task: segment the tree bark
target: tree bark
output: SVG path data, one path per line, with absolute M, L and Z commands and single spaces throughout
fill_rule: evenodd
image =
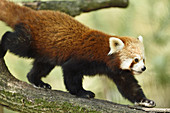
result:
M 0 103 L 1 105 L 6 107 L 15 111 L 19 111 L 23 113 L 26 112 L 54 112 L 88 112 L 92 111 L 107 112 L 111 112 L 115 111 L 120 112 L 137 112 L 135 111 L 141 112 L 138 110 L 132 110 L 135 109 L 127 106 L 121 105 L 102 100 L 92 99 L 87 99 L 77 98 L 74 96 L 68 93 L 60 91 L 54 90 L 47 90 L 40 88 L 36 88 L 31 85 L 24 82 L 18 80 L 11 75 L 7 68 L 3 59 L 0 59 Z
M 170 110 L 169 109 L 165 109 L 145 108 L 135 106 L 123 105 L 118 104 L 103 100 L 93 99 L 88 99 L 78 98 L 66 92 L 54 90 L 48 90 L 40 88 L 33 87 L 33 86 L 24 82 L 18 80 L 13 76 L 12 76 L 7 68 L 3 59 L 0 59 L 0 105 L 4 106 L 12 110 L 17 111 L 24 113 L 41 112 L 39 113 L 45 112 L 49 113 L 68 112 L 72 113 L 91 112 L 104 112 L 106 113 L 121 112 L 137 113 L 135 112 L 142 113 L 148 111 L 153 112 L 157 111 L 162 112 L 170 112 Z
M 3 59 L 0 59 L 0 104 L 10 109 L 24 113 L 31 112 L 88 112 L 92 111 L 107 112 L 111 112 L 115 111 L 120 112 L 140 112 L 142 113 L 144 111 L 134 110 L 133 111 L 134 108 L 109 102 L 108 101 L 93 99 L 88 99 L 76 98 L 76 97 L 65 92 L 54 90 L 47 90 L 40 88 L 36 88 L 31 85 L 24 82 L 18 80 L 11 75 L 7 68 Z
M 4 106 L 12 110 L 17 111 L 24 113 L 29 113 L 34 112 L 39 113 L 45 112 L 49 113 L 68 112 L 78 113 L 85 112 L 102 112 L 108 113 L 119 112 L 123 112 L 136 113 L 134 112 L 142 113 L 147 111 L 154 112 L 158 110 L 158 109 L 149 109 L 135 106 L 123 105 L 118 104 L 103 100 L 93 99 L 88 99 L 78 98 L 66 92 L 54 90 L 47 90 L 40 88 L 33 87 L 33 86 L 24 82 L 17 80 L 9 71 L 5 63 L 4 59 L 0 59 L 0 105 Z M 35 2 L 34 4 L 22 3 L 25 5 L 31 7 L 35 9 L 44 9 L 59 10 L 67 13 L 73 16 L 79 15 L 80 13 L 85 12 L 93 11 L 99 9 L 111 7 L 127 7 L 128 3 L 128 0 L 77 0 L 75 1 L 63 2 L 59 1 L 51 2 Z M 159 109 L 159 113 L 160 112 L 166 112 L 170 111 L 169 109 Z
M 45 2 L 41 2 L 25 3 L 27 2 L 21 3 L 24 5 L 28 7 L 30 7 L 37 10 L 58 10 L 66 13 L 72 16 L 76 16 L 82 13 L 83 12 L 87 12 L 94 11 L 100 9 L 113 7 L 117 7 L 126 8 L 128 6 L 128 2 L 130 1 L 126 0 L 72 0 L 70 1 L 55 1 Z

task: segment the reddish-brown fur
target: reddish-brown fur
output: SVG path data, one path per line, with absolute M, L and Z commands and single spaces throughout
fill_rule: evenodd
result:
M 38 55 L 48 57 L 51 59 L 55 59 L 56 57 L 58 58 L 56 62 L 60 63 L 61 62 L 65 62 L 69 57 L 73 57 L 79 59 L 83 59 L 91 61 L 103 61 L 107 63 L 109 65 L 113 65 L 111 60 L 110 59 L 107 55 L 110 49 L 109 46 L 109 38 L 113 36 L 100 32 L 101 31 L 93 30 L 82 24 L 70 16 L 60 12 L 56 11 L 35 11 L 29 8 L 22 6 L 16 5 L 15 3 L 3 0 L 1 0 L 0 3 L 0 8 L 1 12 L 0 19 L 1 20 L 7 23 L 10 27 L 15 28 L 15 25 L 22 23 L 30 33 L 32 38 L 31 37 L 31 41 L 32 47 L 40 54 Z M 122 40 L 125 44 L 125 49 L 127 45 L 131 39 L 127 37 L 122 37 L 114 36 Z M 113 64 L 118 64 L 119 60 L 115 60 Z
M 96 61 L 101 61 L 108 62 L 108 64 L 113 65 L 107 55 L 110 49 L 109 46 L 109 38 L 113 36 L 111 36 L 96 30 L 93 30 L 82 24 L 70 16 L 60 12 L 56 11 L 35 11 L 29 8 L 17 5 L 11 2 L 5 1 L 6 0 L 1 0 L 0 3 L 0 8 L 1 12 L 0 19 L 1 20 L 7 23 L 10 27 L 14 28 L 16 24 L 23 23 L 27 29 L 29 29 L 30 33 L 32 37 L 32 47 L 35 48 L 40 55 L 44 56 L 49 57 L 53 60 L 56 56 L 58 59 L 57 63 L 63 62 L 69 58 L 71 56 L 78 57 L 78 59 L 87 59 L 91 61 L 95 60 Z M 126 40 L 131 40 L 128 38 L 119 37 L 115 36 L 121 39 L 125 44 L 127 47 L 125 39 Z M 114 64 L 116 64 L 115 62 L 114 60 Z
M 7 23 L 10 27 L 14 28 L 16 24 L 22 23 L 24 24 L 26 28 L 30 31 L 32 38 L 32 45 L 38 52 L 41 55 L 53 58 L 57 55 L 59 63 L 60 62 L 65 60 L 71 56 L 88 59 L 89 60 L 96 60 L 103 61 L 109 51 L 109 43 L 108 41 L 111 36 L 106 34 L 99 31 L 93 30 L 84 25 L 80 23 L 70 16 L 60 12 L 56 11 L 35 11 L 29 8 L 23 7 L 24 6 L 19 6 L 11 2 L 5 1 L 6 0 L 1 0 L 0 3 L 0 7 L 1 13 L 5 13 L 2 15 L 0 15 L 0 20 L 1 20 Z M 96 50 L 100 49 L 100 51 Z

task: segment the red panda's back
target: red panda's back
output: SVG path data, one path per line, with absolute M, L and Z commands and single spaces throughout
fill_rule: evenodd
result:
M 89 30 L 91 30 L 89 28 L 80 23 L 76 20 L 68 15 L 65 14 L 60 12 L 48 11 L 33 11 L 32 14 L 28 14 L 23 17 L 20 22 L 25 24 L 27 28 L 30 32 L 32 37 L 32 45 L 34 49 L 36 49 L 39 54 L 44 55 L 49 55 L 46 57 L 52 57 L 50 58 L 58 57 L 61 59 L 67 59 L 72 52 L 76 43 L 77 39 L 82 37 L 83 34 Z

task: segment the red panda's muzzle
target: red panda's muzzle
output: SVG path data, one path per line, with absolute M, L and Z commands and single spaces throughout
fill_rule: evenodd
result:
M 135 70 L 131 69 L 132 73 L 135 75 L 137 75 L 143 73 L 146 69 L 146 67 L 144 66 L 139 70 Z

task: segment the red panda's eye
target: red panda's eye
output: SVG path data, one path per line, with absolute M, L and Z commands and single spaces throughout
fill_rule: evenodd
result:
M 120 45 L 116 42 L 115 45 L 116 46 Z
M 135 62 L 138 63 L 139 61 L 139 59 L 137 58 L 135 58 Z

